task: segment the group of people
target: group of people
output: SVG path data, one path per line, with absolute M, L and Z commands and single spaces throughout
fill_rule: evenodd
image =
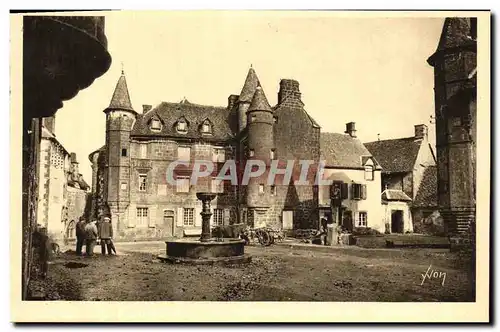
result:
M 76 225 L 76 254 L 80 256 L 82 255 L 83 244 L 86 248 L 86 256 L 92 256 L 96 245 L 99 240 L 101 247 L 101 251 L 102 255 L 109 255 L 116 254 L 116 249 L 113 242 L 113 230 L 110 217 L 104 217 L 102 222 L 93 221 L 87 222 L 82 216 Z

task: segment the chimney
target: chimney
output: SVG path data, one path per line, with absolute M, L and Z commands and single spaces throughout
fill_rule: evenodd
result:
M 48 117 L 43 118 L 42 121 L 43 126 L 50 132 L 53 134 L 55 134 L 55 114 L 54 116 Z
M 76 153 L 72 152 L 71 154 L 70 152 L 70 161 L 72 164 L 76 163 L 77 165 L 78 161 L 77 163 Z
M 143 110 L 143 114 L 148 112 L 148 111 L 152 109 L 152 105 L 143 104 L 142 106 Z
M 72 152 L 71 154 L 70 152 L 70 164 L 71 162 L 70 168 L 70 172 L 71 172 L 73 177 L 77 176 L 79 171 L 78 164 L 76 156 L 76 153 Z
M 280 88 L 278 94 L 278 104 L 281 104 L 286 101 L 288 105 L 288 103 L 293 103 L 301 100 L 301 95 L 299 87 L 299 82 L 295 80 L 291 79 L 282 79 L 280 82 Z
M 228 97 L 228 109 L 231 110 L 232 110 L 234 106 L 237 102 L 239 98 L 239 95 L 235 95 L 233 94 Z
M 352 138 L 356 138 L 357 137 L 356 135 L 355 122 L 350 122 L 346 124 L 346 129 L 345 133 L 350 135 Z
M 424 124 L 414 125 L 415 131 L 415 139 L 422 139 L 427 138 L 428 132 L 428 127 Z

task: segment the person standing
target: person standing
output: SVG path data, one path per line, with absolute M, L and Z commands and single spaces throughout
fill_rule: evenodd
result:
M 85 226 L 86 244 L 86 255 L 88 256 L 92 256 L 98 235 L 98 232 L 95 221 L 92 221 Z
M 50 240 L 47 234 L 47 229 L 38 224 L 33 235 L 33 246 L 37 255 L 36 256 L 39 266 L 42 278 L 46 278 L 48 270 L 48 262 L 50 258 L 50 254 L 51 250 Z
M 82 249 L 86 238 L 85 233 L 85 227 L 86 223 L 84 218 L 80 216 L 80 218 L 76 225 L 75 224 L 76 232 L 76 254 L 79 256 L 83 255 L 82 254 Z
M 111 240 L 113 236 L 113 231 L 112 226 L 110 222 L 110 218 L 108 217 L 104 217 L 104 219 L 102 223 L 100 223 L 99 228 L 99 235 L 101 246 L 101 251 L 102 255 L 105 255 L 107 250 L 108 255 L 112 255 L 111 248 Z

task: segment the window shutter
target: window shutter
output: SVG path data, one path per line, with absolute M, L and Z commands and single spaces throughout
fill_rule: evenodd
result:
M 183 225 L 183 208 L 178 208 L 177 211 L 177 223 L 176 223 L 178 227 L 182 227 Z
M 196 227 L 200 227 L 202 226 L 202 222 L 201 211 L 202 211 L 201 207 L 196 206 L 194 210 L 194 226 Z
M 229 225 L 230 223 L 230 209 L 224 209 L 223 221 L 223 225 Z
M 156 208 L 150 209 L 152 208 L 149 208 L 147 214 L 148 212 L 148 226 L 154 228 L 156 225 Z
M 342 183 L 341 190 L 341 198 L 344 199 L 348 199 L 348 183 Z
M 361 198 L 364 200 L 368 199 L 367 198 L 367 187 L 364 183 L 362 186 L 361 184 Z
M 356 195 L 356 185 L 357 184 L 353 183 L 351 185 L 351 197 L 352 199 L 356 199 L 357 198 Z

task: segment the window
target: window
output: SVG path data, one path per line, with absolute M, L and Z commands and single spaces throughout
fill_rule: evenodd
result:
M 202 133 L 209 134 L 212 132 L 211 125 L 209 121 L 205 121 L 202 125 L 202 129 L 201 127 Z
M 142 159 L 146 159 L 147 157 L 147 144 L 140 144 L 140 158 Z
M 251 149 L 249 151 L 249 157 L 253 157 L 254 155 L 254 151 L 255 150 Z
M 189 177 L 185 176 L 181 177 L 177 177 L 177 182 L 176 191 L 179 193 L 185 193 L 189 192 L 190 186 L 190 181 Z
M 190 147 L 183 147 L 179 146 L 178 149 L 178 160 L 181 161 L 190 161 L 190 157 L 191 149 Z
M 275 185 L 271 185 L 271 195 L 274 196 L 276 195 L 277 189 L 276 191 L 276 187 Z
M 212 178 L 212 180 L 211 184 L 212 188 L 211 189 L 212 193 L 223 193 L 224 191 L 224 181 L 221 179 L 216 178 Z
M 140 174 L 139 177 L 139 191 L 146 191 L 147 185 L 147 175 L 145 174 Z
M 187 124 L 184 120 L 180 120 L 177 124 L 177 131 L 183 133 L 187 132 Z
M 264 184 L 259 184 L 259 194 L 263 194 L 264 192 Z
M 460 117 L 455 117 L 453 118 L 452 119 L 452 126 L 457 127 L 462 125 L 462 122 Z
M 353 183 L 351 189 L 352 187 L 352 198 L 356 200 L 365 200 L 366 198 L 366 185 L 361 184 Z
M 163 213 L 163 221 L 166 226 L 169 223 L 173 223 L 174 213 L 174 211 L 170 210 L 164 210 Z
M 270 159 L 273 160 L 275 159 L 275 151 L 276 150 L 272 149 L 270 151 Z
M 161 121 L 158 119 L 153 119 L 151 123 L 151 130 L 156 131 L 161 131 Z
M 274 123 L 278 123 L 278 119 L 275 115 L 273 118 Z
M 126 182 L 122 182 L 121 185 L 121 190 L 126 190 L 127 188 L 127 183 Z
M 365 165 L 365 180 L 373 181 L 374 179 L 374 177 L 373 166 L 371 166 L 367 165 L 366 167 Z
M 128 156 L 127 155 L 127 149 L 126 148 L 122 148 L 121 152 L 121 156 L 124 157 Z
M 148 226 L 148 208 L 137 208 L 137 226 Z
M 359 212 L 358 215 L 358 227 L 367 227 L 367 212 Z
M 183 211 L 183 225 L 186 226 L 194 226 L 194 208 L 184 208 Z
M 223 209 L 215 208 L 213 211 L 213 226 L 222 226 L 223 224 L 224 216 Z
M 225 150 L 222 148 L 214 148 L 212 152 L 212 161 L 215 162 L 225 162 Z
M 257 115 L 253 114 L 251 116 L 251 122 L 255 122 L 256 120 L 256 116 Z

